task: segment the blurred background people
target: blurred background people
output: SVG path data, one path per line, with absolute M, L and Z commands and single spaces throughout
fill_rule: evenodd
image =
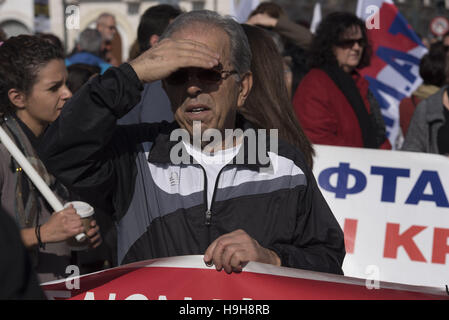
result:
M 290 20 L 282 7 L 275 3 L 271 2 L 263 2 L 251 13 L 246 23 L 252 25 L 256 25 L 270 28 L 281 35 L 287 40 L 302 48 L 307 48 L 310 44 L 312 40 L 312 35 L 309 29 Z
M 295 116 L 291 101 L 288 95 L 287 88 L 284 81 L 283 59 L 270 35 L 262 28 L 245 24 L 242 26 L 248 38 L 252 54 L 251 67 L 251 71 L 253 75 L 253 84 L 252 89 L 243 107 L 241 108 L 240 113 L 258 129 L 278 129 L 279 137 L 301 150 L 309 167 L 313 169 L 313 161 L 314 151 L 310 142 L 304 133 Z
M 302 79 L 307 72 L 306 59 L 306 52 L 312 40 L 312 34 L 307 26 L 291 21 L 283 8 L 279 5 L 273 2 L 262 2 L 250 15 L 246 23 L 250 25 L 254 25 L 265 28 L 279 35 L 281 38 L 275 41 L 278 45 L 279 50 L 284 59 L 284 67 L 286 84 L 288 89 L 289 98 L 292 99 L 293 94 Z
M 310 70 L 304 78 L 296 91 L 293 102 L 295 111 L 301 125 L 312 143 L 318 144 L 353 147 L 377 148 L 392 149 L 387 138 L 385 126 L 378 103 L 370 92 L 368 82 L 359 74 L 358 70 L 368 65 L 371 57 L 371 48 L 368 41 L 365 23 L 354 14 L 343 12 L 336 12 L 328 15 L 320 24 L 311 45 L 309 55 L 309 64 Z
M 96 27 L 97 29 L 100 33 L 104 41 L 112 41 L 117 31 L 116 27 L 116 23 L 115 16 L 111 14 L 107 13 L 102 13 L 97 19 Z
M 446 60 L 445 70 L 446 80 L 446 84 L 435 94 L 426 99 L 422 100 L 417 106 L 410 123 L 405 139 L 402 150 L 407 151 L 420 152 L 445 155 L 449 157 L 449 95 L 448 91 L 449 75 L 449 53 L 446 53 Z
M 102 39 L 101 35 L 99 31 L 94 29 L 86 29 L 80 34 L 76 52 L 65 60 L 66 62 L 66 66 L 69 66 L 73 64 L 85 64 L 98 67 L 100 68 L 100 73 L 103 74 L 111 65 L 101 58 Z
M 431 45 L 429 53 L 424 56 L 421 60 L 419 73 L 424 83 L 409 97 L 402 100 L 399 107 L 400 117 L 400 124 L 403 135 L 406 136 L 410 122 L 417 105 L 423 100 L 438 92 L 442 86 L 446 83 L 445 67 L 446 63 L 446 55 L 448 51 L 442 42 L 438 42 Z
M 447 32 L 443 37 L 443 41 L 442 39 L 443 44 L 447 47 L 449 47 L 449 32 Z
M 121 64 L 122 60 L 122 47 L 121 40 L 118 33 L 117 28 L 115 16 L 106 12 L 99 15 L 96 22 L 96 29 L 100 32 L 103 41 L 101 51 L 101 58 L 113 66 L 117 67 Z
M 72 95 L 66 84 L 67 72 L 61 50 L 48 41 L 36 36 L 21 35 L 7 40 L 0 48 L 0 103 L 1 125 L 43 179 L 63 202 L 77 199 L 65 187 L 48 172 L 36 152 L 39 146 L 43 132 L 59 115 L 65 103 Z M 66 267 L 74 263 L 70 249 L 65 241 L 84 230 L 80 218 L 72 207 L 53 214 L 51 209 L 25 173 L 11 156 L 3 144 L 0 144 L 0 201 L 2 210 L 13 218 L 20 227 L 22 239 L 31 256 L 34 268 L 37 272 L 41 282 L 64 278 Z M 91 245 L 97 247 L 101 242 L 98 225 L 93 221 L 93 227 L 87 234 L 90 238 Z
M 67 70 L 68 71 L 67 86 L 73 95 L 89 80 L 96 75 L 100 74 L 101 70 L 99 67 L 86 64 L 73 64 L 68 67 Z
M 175 121 L 171 108 L 170 102 L 164 90 L 163 91 L 161 80 L 156 82 L 145 84 L 140 103 L 135 107 L 125 116 L 118 120 L 118 123 L 123 125 L 147 122 Z M 161 35 L 168 26 L 181 12 L 178 8 L 170 5 L 163 4 L 148 8 L 144 13 L 141 18 L 137 33 L 137 41 L 139 49 L 139 55 L 158 43 Z

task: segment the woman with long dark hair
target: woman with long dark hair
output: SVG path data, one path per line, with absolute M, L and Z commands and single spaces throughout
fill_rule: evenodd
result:
M 304 78 L 296 91 L 293 102 L 295 111 L 298 119 L 312 143 L 341 146 L 390 149 L 391 145 L 386 138 L 386 131 L 379 105 L 370 92 L 368 82 L 362 77 L 358 71 L 370 63 L 372 50 L 368 40 L 365 23 L 353 14 L 344 12 L 337 12 L 329 15 L 324 19 L 318 28 L 310 48 L 309 57 L 309 66 L 311 70 Z
M 65 67 L 62 50 L 41 37 L 22 35 L 8 39 L 0 48 L 0 124 L 44 180 L 62 201 L 73 200 L 67 189 L 48 172 L 36 152 L 41 137 L 48 125 L 58 117 L 65 103 L 71 96 L 70 90 L 66 87 L 67 71 Z M 29 179 L 3 145 L 0 145 L 0 198 L 2 210 L 14 218 L 21 231 L 22 239 L 29 252 L 41 282 L 57 278 L 66 277 L 65 270 L 71 263 L 71 252 L 65 241 L 84 231 L 81 220 L 72 207 L 53 214 L 51 209 Z M 92 228 L 88 233 L 92 245 L 96 247 L 100 244 L 99 228 L 93 221 Z
M 304 133 L 295 116 L 292 107 L 285 82 L 283 60 L 274 42 L 266 31 L 261 28 L 248 25 L 242 25 L 245 32 L 248 38 L 252 53 L 251 68 L 253 76 L 253 86 L 244 106 L 240 111 L 246 119 L 259 128 L 268 129 L 279 129 L 279 137 L 285 140 L 302 151 L 305 157 L 307 163 L 312 169 L 314 151 L 310 142 Z

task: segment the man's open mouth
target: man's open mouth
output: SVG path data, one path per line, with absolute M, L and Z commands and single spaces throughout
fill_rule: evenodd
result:
M 206 111 L 210 111 L 210 108 L 206 106 L 202 105 L 198 105 L 194 106 L 191 106 L 187 107 L 186 112 L 194 114 L 194 115 L 199 114 Z

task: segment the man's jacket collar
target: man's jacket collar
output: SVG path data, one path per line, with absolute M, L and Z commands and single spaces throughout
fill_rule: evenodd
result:
M 236 128 L 241 128 L 244 132 L 247 130 L 255 130 L 255 135 L 257 143 L 255 147 L 251 145 L 246 136 L 243 141 L 243 145 L 239 152 L 230 164 L 243 166 L 251 170 L 258 170 L 261 168 L 266 168 L 270 166 L 272 162 L 265 163 L 258 158 L 259 138 L 257 131 L 251 123 L 245 119 L 241 115 L 237 115 L 236 124 Z M 181 138 L 175 141 L 170 140 L 171 133 L 176 129 L 180 128 L 176 122 L 173 122 L 170 126 L 171 129 L 169 133 L 160 133 L 155 140 L 148 157 L 148 161 L 151 163 L 168 164 L 174 164 L 170 157 L 172 149 L 179 143 L 183 142 Z M 270 149 L 270 143 L 269 130 L 267 130 L 266 141 L 266 149 L 261 152 L 265 159 L 269 159 L 268 152 Z M 182 155 L 189 155 L 189 164 L 197 164 L 187 151 L 183 144 L 182 144 L 181 149 Z M 242 162 L 236 163 L 238 159 L 242 159 Z M 257 155 L 251 154 L 255 151 Z

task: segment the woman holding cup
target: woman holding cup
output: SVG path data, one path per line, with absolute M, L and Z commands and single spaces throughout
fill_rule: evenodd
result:
M 62 52 L 52 44 L 38 37 L 22 35 L 10 38 L 0 48 L 0 107 L 1 119 L 0 124 L 35 169 L 60 200 L 66 200 L 71 198 L 65 187 L 48 172 L 36 153 L 40 141 L 40 137 L 50 123 L 58 117 L 65 103 L 72 95 L 66 84 L 67 75 Z M 96 222 L 92 220 L 88 232 L 83 226 L 81 218 L 71 203 L 62 210 L 54 213 L 18 164 L 2 144 L 0 148 L 0 199 L 2 209 L 15 219 L 21 230 L 22 239 L 29 252 L 41 283 L 66 276 L 65 271 L 68 265 L 73 264 L 71 260 L 71 251 L 66 241 L 81 233 L 86 232 L 90 245 L 95 248 L 102 242 Z

